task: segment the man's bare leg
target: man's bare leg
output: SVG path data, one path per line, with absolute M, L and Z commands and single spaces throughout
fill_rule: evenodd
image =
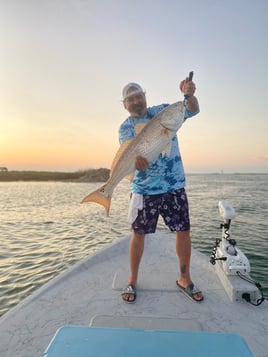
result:
M 133 232 L 130 242 L 129 247 L 130 269 L 130 273 L 127 285 L 133 284 L 132 285 L 136 286 L 138 281 L 138 276 L 139 268 L 144 249 L 144 245 L 145 235 L 143 234 L 138 234 Z M 124 300 L 130 301 L 130 302 L 134 300 L 134 298 L 132 294 L 128 294 L 126 293 L 122 295 L 122 296 Z
M 191 250 L 191 246 L 190 231 L 178 231 L 180 232 L 176 232 L 176 251 L 179 258 L 179 265 L 180 275 L 178 281 L 179 285 L 185 288 L 189 286 L 192 282 L 190 274 L 190 268 Z M 203 296 L 201 292 L 199 292 L 194 296 L 196 300 L 202 300 Z

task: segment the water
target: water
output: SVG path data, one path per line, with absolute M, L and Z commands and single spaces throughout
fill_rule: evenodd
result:
M 129 185 L 127 181 L 122 181 L 115 191 L 111 208 L 111 216 L 107 218 L 103 207 L 93 203 L 81 205 L 80 200 L 91 191 L 97 188 L 100 184 L 48 182 L 22 182 L 0 183 L 0 316 L 6 312 L 24 298 L 46 282 L 76 262 L 113 241 L 129 233 L 129 227 L 127 223 L 127 212 L 129 200 Z M 221 234 L 220 225 L 222 221 L 218 212 L 218 200 L 224 198 L 229 200 L 235 208 L 237 215 L 233 221 L 231 229 L 232 237 L 236 239 L 239 246 L 249 258 L 251 264 L 252 276 L 264 286 L 265 295 L 268 296 L 268 175 L 262 174 L 224 174 L 220 175 L 210 174 L 202 175 L 187 175 L 187 189 L 190 207 L 192 231 L 192 240 L 193 246 L 208 255 L 208 260 L 216 238 L 220 238 Z M 167 231 L 161 219 L 157 228 Z

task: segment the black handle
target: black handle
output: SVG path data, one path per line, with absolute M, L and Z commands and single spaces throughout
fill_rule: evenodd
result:
M 191 71 L 189 72 L 188 81 L 192 81 L 193 77 L 193 71 Z M 189 98 L 189 95 L 184 95 L 184 98 L 187 99 Z
M 192 71 L 190 72 L 189 73 L 188 80 L 191 81 L 192 81 L 193 77 L 193 71 Z

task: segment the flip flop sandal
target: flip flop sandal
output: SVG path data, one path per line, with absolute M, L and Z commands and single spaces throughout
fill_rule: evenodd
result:
M 131 304 L 135 302 L 136 300 L 136 287 L 132 284 L 130 284 L 124 288 L 121 295 L 124 302 Z M 124 295 L 128 295 L 128 297 L 124 297 Z M 133 298 L 129 299 L 131 295 L 131 297 Z
M 197 299 L 193 296 L 196 295 L 197 293 L 201 293 L 201 290 L 199 289 L 192 283 L 187 287 L 185 288 L 178 283 L 178 281 L 176 281 L 176 283 L 179 288 L 185 296 L 186 296 L 191 300 L 195 302 L 199 302 L 203 301 L 204 298 Z

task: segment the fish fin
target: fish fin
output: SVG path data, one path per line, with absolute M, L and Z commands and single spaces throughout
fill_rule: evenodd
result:
M 123 153 L 129 145 L 133 139 L 132 139 L 125 141 L 119 148 L 113 160 L 110 171 L 110 177 L 112 176 L 114 168 L 116 165 L 119 159 L 122 155 Z
M 172 146 L 171 140 L 162 152 L 161 155 L 162 153 L 162 157 L 167 156 L 169 157 L 171 153 L 171 144 Z
M 134 126 L 134 128 L 136 136 L 137 136 L 148 123 L 146 122 L 142 122 L 144 123 L 139 123 Z
M 168 137 L 169 139 L 170 137 L 170 140 L 166 147 L 165 148 L 162 152 L 162 157 L 166 156 L 170 156 L 171 152 L 171 148 L 172 144 L 171 139 L 171 133 L 169 129 L 165 128 L 163 130 L 164 135 Z
M 109 215 L 111 200 L 112 193 L 109 193 L 106 189 L 106 185 L 104 185 L 95 191 L 94 191 L 82 199 L 81 203 L 90 202 L 95 202 L 103 206 L 105 206 L 104 207 L 106 211 L 106 215 L 109 216 Z

